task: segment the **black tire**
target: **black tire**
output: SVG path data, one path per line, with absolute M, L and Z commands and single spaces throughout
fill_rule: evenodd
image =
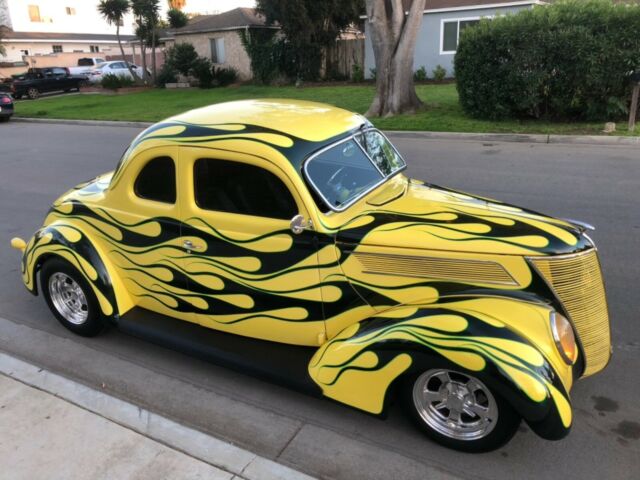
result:
M 40 92 L 37 88 L 33 87 L 29 87 L 27 91 L 27 95 L 30 99 L 34 100 L 38 98 L 40 94 Z
M 406 412 L 418 429 L 441 445 L 457 450 L 470 453 L 479 453 L 492 451 L 506 444 L 515 434 L 521 421 L 520 417 L 510 404 L 488 386 L 477 372 L 469 372 L 455 366 L 436 367 L 420 372 L 404 379 L 401 392 L 404 407 Z M 414 399 L 414 388 L 419 392 L 433 392 L 434 385 L 424 384 L 426 378 L 428 382 L 438 380 L 434 375 L 444 371 L 450 372 L 453 385 L 462 385 L 468 390 L 473 388 L 464 383 L 464 377 L 469 378 L 478 383 L 472 384 L 488 390 L 489 395 L 484 395 L 483 389 L 474 390 L 473 398 L 479 397 L 486 401 L 487 411 L 496 411 L 494 422 L 483 421 L 479 416 L 475 422 L 485 426 L 477 429 L 486 429 L 488 433 L 477 433 L 476 437 L 471 436 L 470 431 L 464 432 L 458 431 L 452 426 L 440 424 L 438 416 L 445 417 L 452 415 L 452 411 L 445 407 L 440 410 L 431 407 L 423 408 L 421 413 L 420 408 Z M 462 425 L 466 417 L 469 426 L 474 424 L 474 418 L 465 413 L 460 416 Z M 447 430 L 449 426 L 449 435 L 442 432 Z M 433 403 L 442 402 L 442 400 L 437 400 Z M 423 384 L 427 390 L 422 390 Z M 468 438 L 461 437 L 469 434 Z
M 90 337 L 98 335 L 105 329 L 106 323 L 102 317 L 97 299 L 91 287 L 82 275 L 68 262 L 58 257 L 54 257 L 46 261 L 42 267 L 40 276 L 41 290 L 49 308 L 60 323 L 69 330 L 81 336 Z M 65 280 L 68 279 L 76 284 L 82 292 L 84 299 L 80 301 L 73 297 L 63 303 L 72 310 L 65 315 L 65 307 L 57 306 L 54 298 L 60 301 L 61 297 L 60 293 L 53 290 L 57 288 L 55 284 L 66 286 L 73 285 Z M 79 311 L 86 312 L 86 320 L 72 319 L 73 311 Z
M 22 96 L 21 94 L 15 94 L 13 95 L 14 99 L 19 100 L 23 97 Z
M 10 116 L 0 116 L 0 123 L 8 122 L 10 118 Z

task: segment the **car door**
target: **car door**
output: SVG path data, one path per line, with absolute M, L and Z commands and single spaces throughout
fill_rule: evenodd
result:
M 308 213 L 292 183 L 281 170 L 269 161 L 250 155 L 219 150 L 189 147 L 180 147 L 180 163 L 185 181 L 184 201 L 182 205 L 183 223 L 182 235 L 184 250 L 190 253 L 186 264 L 190 291 L 202 299 L 194 312 L 197 322 L 207 327 L 255 338 L 301 345 L 318 345 L 325 339 L 325 331 L 315 232 L 309 231 L 294 235 L 290 226 L 292 217 L 298 214 L 308 218 Z
M 54 77 L 56 81 L 55 90 L 66 90 L 72 88 L 71 82 L 71 78 L 67 75 L 67 71 L 63 68 L 53 68 L 52 71 Z
M 38 82 L 39 84 L 38 89 L 42 92 L 48 92 L 56 90 L 57 80 L 53 73 L 53 69 L 49 68 L 46 68 L 41 71 L 43 78 Z
M 108 219 L 115 224 L 118 231 L 105 227 L 105 233 L 110 235 L 109 246 L 109 255 L 135 305 L 162 314 L 189 321 L 194 321 L 191 302 L 184 273 L 184 265 L 187 255 L 182 248 L 180 233 L 180 172 L 177 166 L 178 148 L 164 146 L 148 149 L 140 153 L 127 164 L 127 170 L 121 175 L 109 193 Z

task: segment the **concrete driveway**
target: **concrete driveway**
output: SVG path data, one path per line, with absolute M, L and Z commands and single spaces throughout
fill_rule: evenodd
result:
M 0 316 L 0 350 L 132 402 L 323 479 L 456 478 L 511 479 L 568 478 L 637 478 L 640 450 L 640 294 L 640 148 L 424 140 L 411 133 L 391 136 L 409 163 L 409 176 L 489 196 L 558 216 L 585 220 L 598 226 L 594 238 L 600 249 L 608 290 L 615 356 L 603 374 L 579 382 L 572 391 L 576 422 L 569 437 L 559 442 L 543 442 L 524 425 L 509 445 L 491 454 L 465 455 L 439 447 L 416 432 L 396 406 L 384 421 L 330 402 L 312 398 L 137 340 L 113 330 L 95 339 L 76 338 L 61 327 L 49 313 L 42 298 L 29 295 L 19 281 L 19 254 L 7 247 L 11 236 L 28 236 L 41 224 L 50 203 L 67 188 L 114 167 L 126 146 L 139 130 L 134 128 L 15 123 L 0 126 Z

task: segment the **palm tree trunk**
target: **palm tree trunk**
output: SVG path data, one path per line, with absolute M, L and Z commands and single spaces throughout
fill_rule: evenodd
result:
M 153 29 L 152 36 L 152 82 L 154 86 L 156 82 L 157 71 L 156 58 L 156 31 L 155 24 Z
M 119 31 L 119 22 L 116 23 L 117 27 L 116 32 L 117 39 L 121 53 L 122 59 L 125 63 L 127 65 L 128 69 L 134 80 L 134 82 L 138 83 L 141 81 L 140 80 L 136 73 L 131 66 L 130 62 L 127 61 L 121 41 Z

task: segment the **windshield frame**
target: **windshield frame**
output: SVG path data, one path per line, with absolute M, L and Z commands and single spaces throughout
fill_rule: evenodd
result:
M 407 163 L 394 145 L 383 132 L 373 126 L 352 131 L 350 135 L 324 147 L 310 155 L 305 161 L 302 168 L 305 178 L 317 194 L 331 211 L 336 212 L 340 212 L 344 211 L 384 183 L 407 168 Z M 380 180 L 345 203 L 337 207 L 330 202 L 325 196 L 322 191 L 314 182 L 308 172 L 307 167 L 312 160 L 328 150 L 329 150 L 352 139 L 372 165 L 382 176 Z M 370 131 L 374 131 L 380 134 L 390 145 L 403 163 L 402 167 L 385 176 L 376 163 L 369 155 L 365 149 L 355 137 L 362 135 Z

